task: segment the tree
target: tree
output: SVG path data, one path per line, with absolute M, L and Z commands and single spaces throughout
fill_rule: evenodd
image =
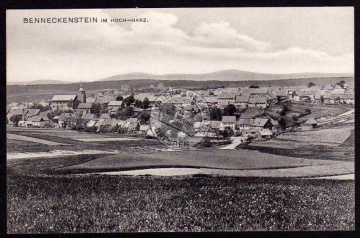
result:
M 140 100 L 136 99 L 135 102 L 135 107 L 140 108 L 142 107 L 142 102 Z
M 210 120 L 221 121 L 222 117 L 222 113 L 220 109 L 216 107 L 215 107 L 211 109 L 210 112 Z
M 281 116 L 287 115 L 286 114 L 289 110 L 287 106 L 285 105 L 284 104 L 282 111 L 280 113 Z
M 261 88 L 259 86 L 255 85 L 250 85 L 249 88 Z
M 81 102 L 81 101 L 76 99 L 73 103 L 73 109 L 76 109 Z
M 40 104 L 34 104 L 34 105 L 29 108 L 32 109 L 40 109 L 41 112 L 47 111 L 52 109 L 51 108 L 49 105 L 45 106 L 44 106 Z
M 100 112 L 102 108 L 100 103 L 94 103 L 91 108 L 92 113 L 93 113 L 98 117 L 100 116 Z
M 142 106 L 143 109 L 147 109 L 149 107 L 150 103 L 149 99 L 146 97 L 145 97 L 143 101 Z
M 284 118 L 281 118 L 279 121 L 279 125 L 282 130 L 285 130 L 286 128 L 286 122 Z
M 337 83 L 336 84 L 343 88 L 345 87 L 343 86 L 347 83 L 343 80 L 341 81 L 340 81 Z
M 224 116 L 233 116 L 236 111 L 236 107 L 232 104 L 227 105 L 224 109 Z
M 320 99 L 321 103 L 325 103 L 323 102 L 325 101 L 323 96 L 321 95 Z
M 22 119 L 22 115 L 14 115 L 10 117 L 10 121 L 13 122 L 14 126 L 16 126 L 17 128 L 19 121 L 23 120 Z
M 214 94 L 215 93 L 211 91 L 210 93 L 209 91 L 209 96 L 213 96 Z
M 146 112 L 142 112 L 140 116 L 140 120 L 142 124 L 147 123 L 145 122 L 149 121 L 150 117 L 150 113 Z
M 312 88 L 310 87 L 316 86 L 316 84 L 312 82 L 311 81 L 308 85 L 308 88 Z
M 119 94 L 116 98 L 116 101 L 123 101 L 123 97 L 120 95 Z
M 298 116 L 297 115 L 293 115 L 292 117 L 293 121 L 298 121 Z
M 131 117 L 133 115 L 134 111 L 133 107 L 129 106 L 125 108 L 124 111 L 124 116 L 127 117 Z
M 308 108 L 306 108 L 305 111 L 306 114 L 311 114 L 311 110 Z
M 135 102 L 135 98 L 134 98 L 133 94 L 129 96 L 124 99 L 124 104 L 125 102 L 126 106 L 130 106 L 131 104 Z

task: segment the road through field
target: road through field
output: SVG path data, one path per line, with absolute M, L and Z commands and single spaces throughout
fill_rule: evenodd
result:
M 69 145 L 64 143 L 59 143 L 47 140 L 34 138 L 35 137 L 31 137 L 19 135 L 7 133 L 7 139 L 19 140 L 32 142 L 39 143 L 47 145 Z

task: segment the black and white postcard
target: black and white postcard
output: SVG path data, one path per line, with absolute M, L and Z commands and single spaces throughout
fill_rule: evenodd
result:
M 176 8 L 80 9 L 15 9 L 6 11 L 6 90 L 7 194 L 7 234 L 70 233 L 175 232 L 272 231 L 350 231 L 355 229 L 355 164 L 354 27 L 354 7 L 311 7 L 239 8 Z

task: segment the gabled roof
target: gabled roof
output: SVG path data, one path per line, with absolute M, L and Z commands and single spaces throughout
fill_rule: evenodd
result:
M 240 118 L 245 119 L 249 118 L 247 119 L 255 118 L 255 117 L 263 114 L 265 112 L 259 108 L 247 108 L 245 112 L 240 115 Z
M 141 131 L 145 131 L 145 132 L 149 130 L 150 128 L 150 126 L 148 125 L 141 125 L 139 130 Z
M 274 134 L 268 129 L 263 129 L 265 130 L 260 130 L 259 132 L 262 136 L 266 135 L 264 136 L 270 136 Z
M 231 100 L 235 99 L 236 94 L 235 93 L 227 92 L 229 91 L 225 91 L 223 92 L 219 95 L 216 97 L 219 99 L 227 99 Z
M 12 109 L 7 113 L 10 115 L 23 115 L 23 111 L 24 113 L 23 109 Z
M 254 121 L 253 125 L 256 126 L 262 127 L 265 126 L 265 125 L 268 121 L 270 119 L 262 118 L 255 118 Z
M 109 107 L 118 106 L 122 106 L 123 105 L 123 101 L 109 101 L 108 105 Z
M 309 125 L 317 124 L 317 121 L 313 118 L 311 118 L 307 120 L 304 124 Z
M 50 100 L 53 101 L 74 101 L 77 96 L 78 95 L 54 95 L 52 99 Z
M 90 102 L 86 103 L 80 103 L 77 108 L 78 109 L 91 109 L 91 108 L 93 104 L 94 103 L 88 103 Z
M 83 114 L 82 117 L 82 119 L 87 120 L 92 120 L 95 116 L 95 114 Z
M 41 116 L 34 116 L 30 118 L 29 117 L 28 121 L 37 122 L 44 121 L 48 121 L 48 119 Z
M 67 117 L 72 116 L 72 113 L 63 113 L 58 117 L 58 121 L 65 121 Z
M 210 124 L 210 128 L 215 129 L 219 129 L 221 124 L 221 122 L 219 121 L 211 121 Z
M 240 96 L 236 96 L 235 103 L 247 103 L 249 100 L 250 94 L 241 94 Z
M 254 119 L 239 119 L 238 124 L 239 125 L 244 125 L 249 126 L 253 125 L 254 121 Z
M 25 111 L 25 115 L 28 116 L 34 116 L 39 114 L 40 113 L 40 109 L 28 109 Z
M 265 103 L 266 105 L 267 101 L 267 97 L 265 96 L 257 95 L 252 96 L 250 97 L 248 102 L 251 103 L 255 104 L 256 103 Z
M 242 94 L 260 94 L 267 93 L 268 91 L 268 89 L 266 88 L 246 88 L 242 90 Z
M 109 114 L 107 113 L 102 113 L 100 117 L 100 119 L 110 119 L 111 118 Z
M 222 119 L 222 123 L 236 123 L 236 116 L 223 116 Z
M 106 104 L 110 103 L 109 102 L 109 99 L 104 97 L 100 98 L 97 98 L 95 101 L 95 103 Z
M 216 97 L 212 96 L 207 96 L 203 98 L 205 99 L 204 100 L 208 103 L 217 103 L 217 101 L 218 101 Z
M 138 123 L 139 122 L 138 118 L 130 118 L 126 121 L 128 122 L 133 123 Z

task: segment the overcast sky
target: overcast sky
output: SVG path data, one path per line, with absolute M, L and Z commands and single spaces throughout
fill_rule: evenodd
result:
M 354 73 L 354 12 L 352 7 L 330 8 L 240 8 L 166 9 L 113 9 L 91 10 L 7 10 L 7 78 L 8 82 L 48 79 L 70 81 L 92 81 L 119 74 L 138 72 L 154 74 L 181 73 L 205 73 L 228 69 L 234 69 L 265 73 L 299 73 L 303 72 Z M 22 19 L 36 17 L 98 17 L 98 23 L 78 24 L 73 23 L 43 24 L 25 24 Z M 147 18 L 147 23 L 110 23 L 111 18 L 137 18 Z M 108 23 L 100 23 L 101 18 L 108 19 Z

